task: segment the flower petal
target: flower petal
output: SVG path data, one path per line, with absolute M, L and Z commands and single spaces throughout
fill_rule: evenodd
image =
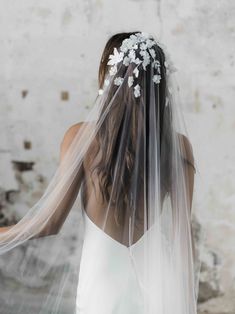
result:
M 128 79 L 128 85 L 130 88 L 133 84 L 134 80 L 133 76 L 129 76 Z
M 114 66 L 110 68 L 109 72 L 111 76 L 115 75 L 117 72 L 117 68 L 118 67 Z
M 161 76 L 157 74 L 158 75 L 154 75 L 153 77 L 153 81 L 155 84 L 159 84 L 161 79 Z
M 114 84 L 118 86 L 119 86 L 123 83 L 124 79 L 125 78 L 118 77 L 116 79 L 115 77 Z
M 134 95 L 136 98 L 140 96 L 140 85 L 138 84 L 134 86 Z
M 130 58 L 126 56 L 123 61 L 123 63 L 126 67 L 127 66 L 130 64 Z
M 139 75 L 139 71 L 137 66 L 133 71 L 133 75 L 134 74 L 137 79 Z

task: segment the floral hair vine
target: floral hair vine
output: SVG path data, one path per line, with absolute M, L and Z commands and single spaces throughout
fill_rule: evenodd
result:
M 117 72 L 117 67 L 118 63 L 122 62 L 125 66 L 129 66 L 132 63 L 136 65 L 133 71 L 133 75 L 128 76 L 128 86 L 129 88 L 133 86 L 135 98 L 140 97 L 141 93 L 141 89 L 139 84 L 134 85 L 134 79 L 139 77 L 139 67 L 141 66 L 146 72 L 146 67 L 151 63 L 153 68 L 156 69 L 156 73 L 152 79 L 155 84 L 159 84 L 161 79 L 161 75 L 160 62 L 156 58 L 156 53 L 152 46 L 156 45 L 156 44 L 162 47 L 162 45 L 155 41 L 149 34 L 141 32 L 132 35 L 128 38 L 124 39 L 120 48 L 120 53 L 115 47 L 113 53 L 109 55 L 109 60 L 107 64 L 111 66 L 109 70 L 109 74 L 112 78 Z M 164 64 L 166 69 L 166 73 L 167 75 L 176 70 L 170 60 L 169 55 L 165 54 L 166 60 Z M 119 76 L 114 79 L 114 84 L 119 86 L 124 82 L 124 78 Z M 104 86 L 107 87 L 110 83 L 110 79 L 105 79 Z M 99 89 L 99 95 L 103 94 L 103 89 Z M 137 48 L 139 51 L 139 57 L 136 56 L 136 52 Z M 166 50 L 164 47 L 164 52 Z

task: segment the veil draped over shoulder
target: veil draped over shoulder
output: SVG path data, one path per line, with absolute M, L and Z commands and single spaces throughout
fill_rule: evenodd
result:
M 99 302 L 109 302 L 113 289 L 100 274 L 100 288 L 92 291 L 85 290 L 86 284 L 95 280 L 94 271 L 98 266 L 112 278 L 118 274 L 121 284 L 114 289 L 132 289 L 131 277 L 137 283 L 130 295 L 137 298 L 141 314 L 197 314 L 198 277 L 197 258 L 192 235 L 191 211 L 194 167 L 192 147 L 188 139 L 180 106 L 173 65 L 164 47 L 150 35 L 137 32 L 124 39 L 121 45 L 115 48 L 108 61 L 108 70 L 94 105 L 81 125 L 52 178 L 44 194 L 19 222 L 7 231 L 0 233 L 0 267 L 1 271 L 0 314 L 36 313 L 47 314 L 88 313 L 82 310 L 85 297 L 97 309 Z M 87 248 L 89 241 L 93 241 L 93 253 L 88 260 L 82 263 L 83 249 Z M 106 240 L 112 248 L 112 259 L 103 260 L 105 250 L 104 244 Z M 85 221 L 95 228 L 97 236 L 87 238 Z M 124 254 L 126 263 L 120 268 L 119 261 Z M 72 242 L 68 237 L 68 233 L 73 232 Z M 107 290 L 104 300 L 101 290 Z M 129 269 L 133 272 L 130 278 L 128 273 Z M 90 266 L 92 271 L 84 272 Z

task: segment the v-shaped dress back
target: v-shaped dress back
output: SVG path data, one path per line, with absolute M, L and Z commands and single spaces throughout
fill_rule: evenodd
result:
M 162 281 L 159 276 L 159 291 L 146 291 L 144 283 L 144 273 L 140 278 L 141 269 L 144 269 L 143 265 L 144 261 L 143 248 L 146 240 L 151 238 L 151 234 L 156 226 L 150 227 L 139 240 L 129 247 L 126 246 L 114 239 L 95 224 L 88 215 L 83 209 L 83 215 L 85 230 L 79 276 L 79 284 L 77 288 L 77 314 L 141 314 L 145 313 L 144 306 L 146 297 L 153 303 L 156 310 L 161 310 L 158 314 L 164 313 L 161 307 L 160 292 Z M 168 280 L 169 275 L 164 279 Z M 163 271 L 162 276 L 165 276 Z M 167 269 L 167 262 L 165 266 Z

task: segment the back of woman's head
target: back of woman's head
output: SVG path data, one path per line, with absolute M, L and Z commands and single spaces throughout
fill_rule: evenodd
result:
M 135 195 L 141 199 L 146 191 L 143 190 L 144 181 L 148 182 L 149 154 L 151 154 L 150 133 L 157 139 L 162 158 L 161 167 L 165 176 L 162 185 L 163 190 L 167 191 L 170 168 L 170 150 L 171 120 L 170 109 L 166 105 L 166 79 L 165 56 L 163 50 L 152 37 L 139 32 L 116 33 L 106 43 L 101 59 L 99 69 L 99 88 L 104 94 L 101 113 L 102 121 L 96 137 L 98 144 L 97 151 L 102 155 L 98 163 L 93 166 L 99 178 L 100 189 L 105 201 L 118 207 L 116 215 L 117 221 L 123 217 L 125 211 L 134 207 L 130 198 L 133 181 L 135 179 Z M 112 185 L 118 182 L 119 187 L 111 196 Z

